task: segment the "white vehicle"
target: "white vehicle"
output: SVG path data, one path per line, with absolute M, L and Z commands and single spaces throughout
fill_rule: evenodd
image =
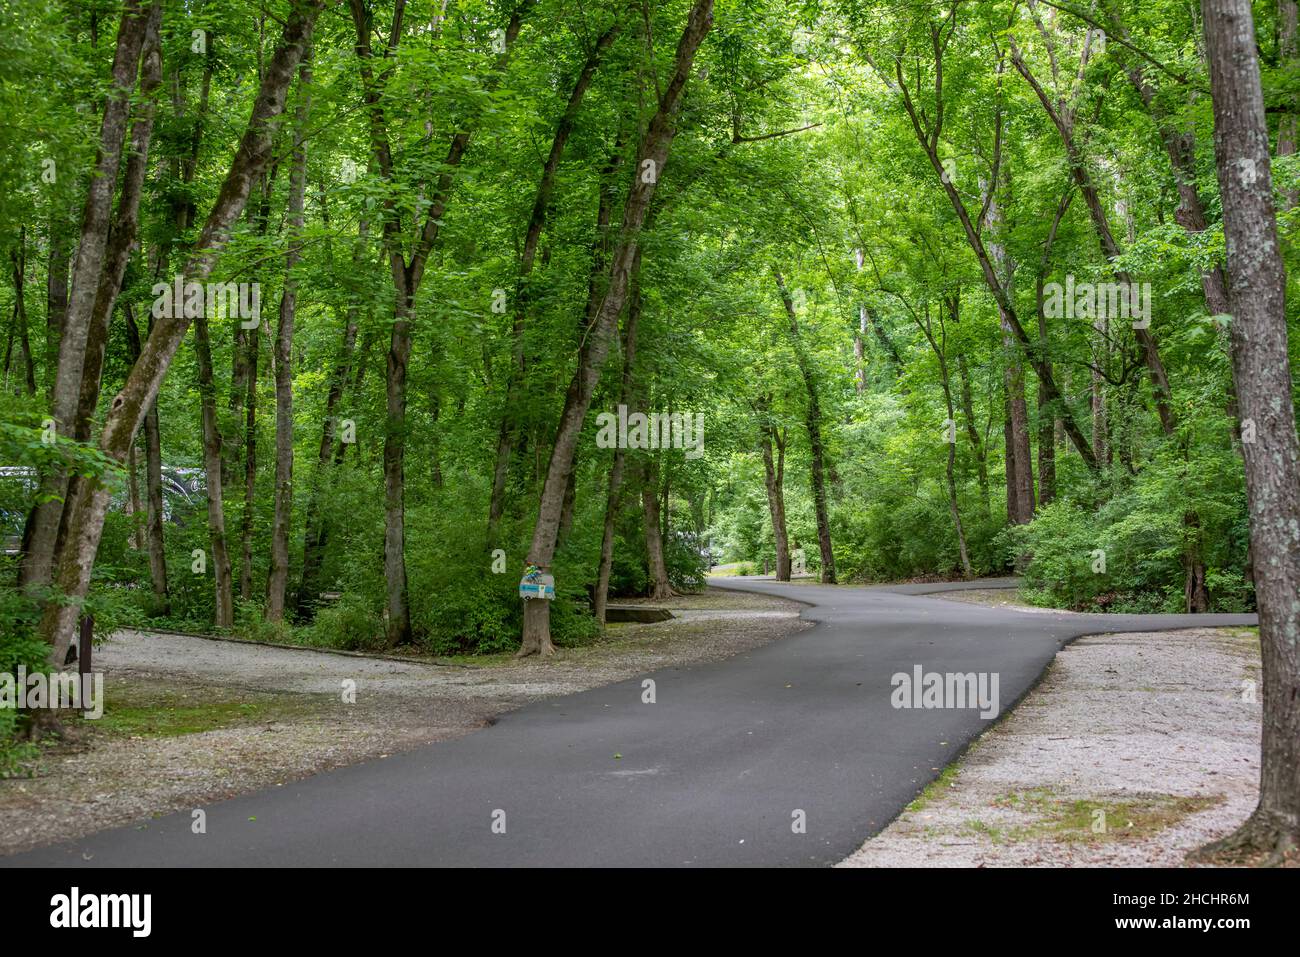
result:
M 22 534 L 31 500 L 38 484 L 38 475 L 35 469 L 25 466 L 0 466 L 0 554 L 15 555 L 21 551 Z M 206 485 L 204 472 L 201 468 L 164 466 L 162 470 L 163 512 L 164 522 L 184 523 L 193 511 L 204 506 Z M 120 508 L 125 504 L 125 491 L 114 496 L 114 506 Z

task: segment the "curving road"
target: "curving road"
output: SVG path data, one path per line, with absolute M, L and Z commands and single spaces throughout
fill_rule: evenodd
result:
M 989 723 L 974 710 L 894 710 L 890 676 L 921 666 L 926 672 L 997 672 L 1003 711 L 1030 689 L 1061 646 L 1086 633 L 1255 624 L 1254 615 L 1074 615 L 1020 612 L 924 597 L 924 593 L 994 584 L 850 588 L 731 578 L 710 580 L 716 586 L 768 593 L 810 604 L 802 614 L 817 627 L 722 662 L 654 673 L 656 704 L 643 704 L 641 678 L 527 706 L 466 737 L 326 773 L 206 807 L 206 834 L 191 833 L 191 813 L 181 813 L 0 859 L 0 866 L 681 866 L 826 865 L 840 860 L 881 829 Z M 796 811 L 802 811 L 806 830 L 796 834 Z

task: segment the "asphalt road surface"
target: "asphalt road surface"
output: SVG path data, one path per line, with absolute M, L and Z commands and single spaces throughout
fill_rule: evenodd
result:
M 768 593 L 808 603 L 803 615 L 817 627 L 725 661 L 669 670 L 525 707 L 470 735 L 206 806 L 206 833 L 194 834 L 189 811 L 2 858 L 0 866 L 815 866 L 836 863 L 880 830 L 988 724 L 977 709 L 894 709 L 890 676 L 898 672 L 998 673 L 1001 709 L 1008 709 L 1033 686 L 1062 644 L 1083 634 L 1255 623 L 1255 616 L 1075 615 L 1025 613 L 922 596 L 954 586 L 835 587 L 732 578 L 711 580 L 716 586 Z M 643 703 L 645 677 L 654 680 L 655 703 Z M 987 579 L 965 587 L 990 588 Z

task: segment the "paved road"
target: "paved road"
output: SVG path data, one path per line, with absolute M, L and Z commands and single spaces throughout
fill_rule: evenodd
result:
M 776 594 L 811 604 L 803 613 L 817 627 L 726 661 L 654 673 L 656 704 L 642 704 L 642 678 L 539 703 L 503 716 L 496 725 L 456 740 L 353 766 L 206 807 L 206 834 L 192 834 L 190 813 L 181 813 L 0 860 L 0 865 L 128 866 L 558 865 L 562 866 L 825 865 L 840 860 L 886 824 L 988 724 L 975 710 L 894 710 L 890 677 L 920 664 L 928 672 L 999 672 L 1001 705 L 1007 709 L 1029 689 L 1064 642 L 1086 633 L 1254 623 L 1254 616 L 1092 616 L 1025 613 L 923 597 L 924 586 L 844 588 L 731 578 L 712 581 L 722 587 Z M 805 812 L 806 834 L 792 828 L 796 810 Z M 505 834 L 492 831 L 499 812 L 504 812 Z

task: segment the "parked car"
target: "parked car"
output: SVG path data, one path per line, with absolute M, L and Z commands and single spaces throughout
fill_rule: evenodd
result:
M 23 466 L 0 466 L 0 552 L 11 557 L 21 551 L 22 535 L 30 504 L 37 488 L 38 476 L 34 468 Z M 166 466 L 162 467 L 163 517 L 165 522 L 181 525 L 185 524 L 195 512 L 206 506 L 206 487 L 204 471 L 199 468 Z M 124 508 L 126 493 L 124 489 L 114 497 L 113 508 Z

